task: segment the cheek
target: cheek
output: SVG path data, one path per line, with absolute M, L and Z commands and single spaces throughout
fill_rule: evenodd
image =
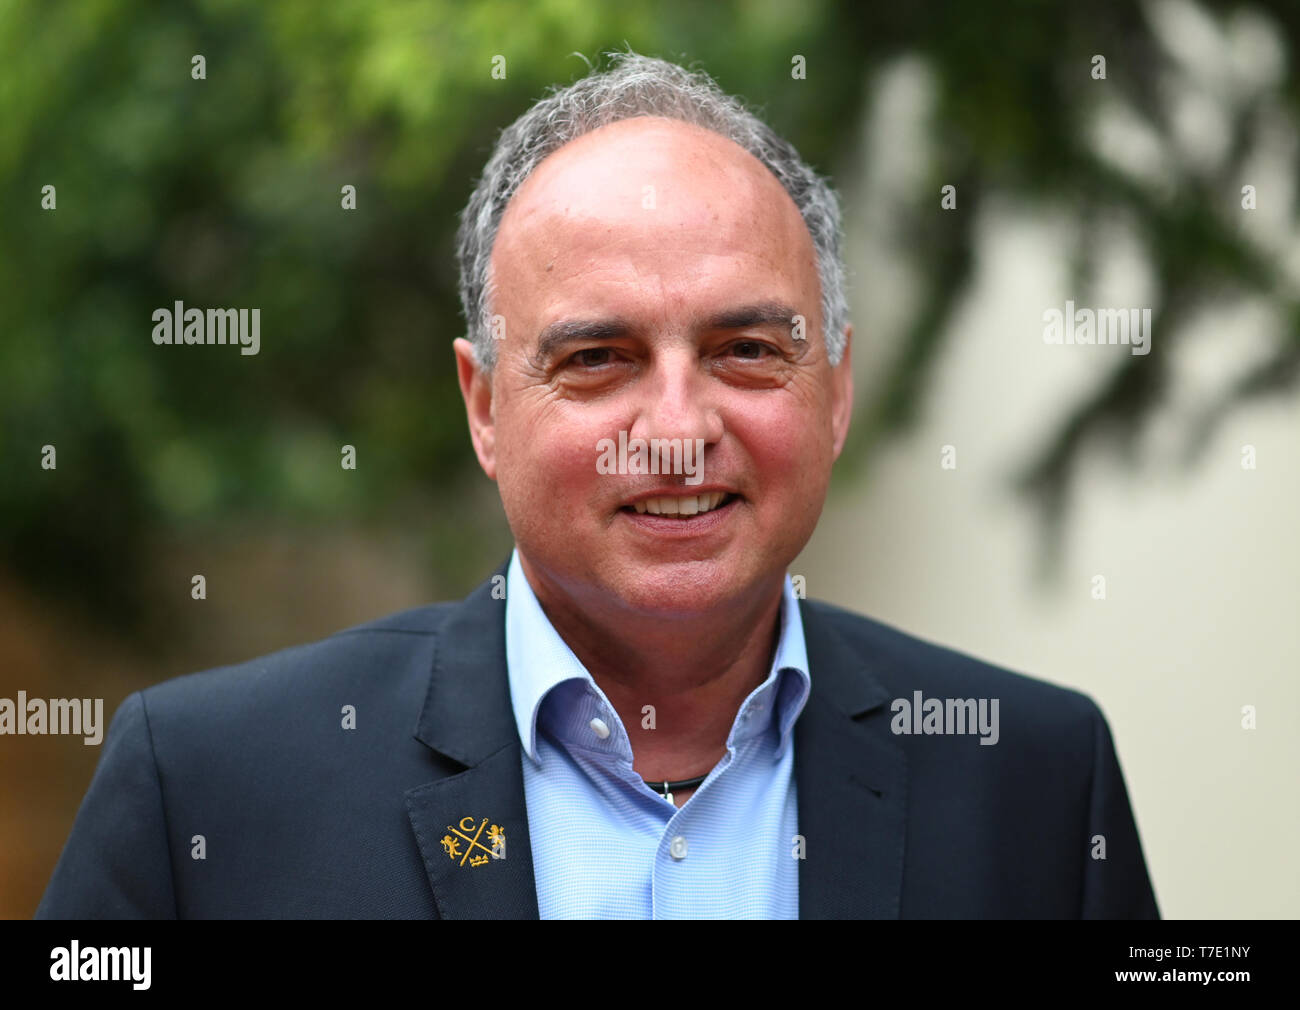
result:
M 790 409 L 754 411 L 733 420 L 733 431 L 745 446 L 751 458 L 758 484 L 765 498 L 784 500 L 795 495 L 805 496 L 826 483 L 830 464 L 829 421 L 820 411 L 811 411 L 798 404 L 789 404 Z
M 590 425 L 549 412 L 547 418 L 517 413 L 498 425 L 498 482 L 503 504 L 511 521 L 531 519 L 543 525 L 552 517 L 570 525 L 581 515 L 573 509 L 576 500 L 585 501 L 597 493 L 596 443 L 603 434 Z M 554 503 L 567 502 L 567 508 L 555 508 Z

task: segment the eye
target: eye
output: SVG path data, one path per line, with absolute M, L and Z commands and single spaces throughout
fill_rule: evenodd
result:
M 570 362 L 584 368 L 594 368 L 609 363 L 611 359 L 611 349 L 604 347 L 591 347 L 577 352 L 571 357 Z
M 742 359 L 757 360 L 774 352 L 768 345 L 762 342 L 753 340 L 745 340 L 732 344 L 729 349 L 733 352 L 734 356 Z

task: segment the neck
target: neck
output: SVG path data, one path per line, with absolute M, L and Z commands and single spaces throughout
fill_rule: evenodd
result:
M 637 774 L 648 780 L 681 780 L 708 772 L 726 752 L 726 740 L 741 703 L 768 675 L 778 636 L 783 581 L 780 575 L 761 591 L 713 612 L 666 619 L 663 615 L 634 614 L 619 610 L 607 600 L 574 602 L 534 572 L 521 555 L 521 563 L 546 616 L 614 706 L 630 737 Z

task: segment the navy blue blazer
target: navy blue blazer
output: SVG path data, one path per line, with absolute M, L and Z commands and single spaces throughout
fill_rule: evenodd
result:
M 421 607 L 246 663 L 170 680 L 128 696 L 112 719 L 97 769 L 36 915 L 40 918 L 538 918 L 522 773 L 522 749 L 511 707 L 504 644 L 504 605 L 487 581 L 462 602 Z M 799 830 L 806 842 L 799 866 L 799 909 L 802 918 L 1156 918 L 1158 912 L 1108 726 L 1094 702 L 1080 693 L 1008 672 L 827 604 L 801 601 L 813 689 L 794 731 Z M 898 735 L 891 702 L 923 698 L 999 698 L 999 740 L 990 747 L 971 735 Z M 506 830 L 506 856 L 474 867 L 450 857 L 441 842 L 453 826 L 486 820 Z M 347 728 L 345 706 L 354 706 L 356 728 Z

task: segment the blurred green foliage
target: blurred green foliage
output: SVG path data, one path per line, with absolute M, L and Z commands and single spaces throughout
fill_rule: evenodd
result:
M 463 333 L 452 253 L 456 220 L 497 133 L 549 87 L 576 79 L 603 49 L 630 47 L 705 68 L 729 91 L 748 99 L 825 175 L 852 155 L 873 69 L 902 54 L 917 53 L 937 71 L 941 162 L 932 166 L 934 199 L 911 209 L 911 253 L 925 290 L 886 390 L 854 432 L 858 456 L 913 417 L 952 309 L 971 273 L 973 213 L 990 192 L 1124 210 L 1148 236 L 1163 306 L 1189 312 L 1213 279 L 1269 290 L 1272 273 L 1203 209 L 1223 180 L 1201 180 L 1164 202 L 1098 162 L 1082 143 L 1088 56 L 1108 52 L 1114 86 L 1161 126 L 1149 96 L 1161 56 L 1139 7 L 1127 2 L 908 3 L 782 2 L 592 4 L 589 0 L 276 3 L 240 0 L 157 4 L 143 0 L 91 0 L 73 5 L 11 0 L 0 8 L 0 562 L 35 588 L 88 602 L 97 613 L 131 615 L 136 561 L 152 535 L 230 519 L 294 521 L 348 517 L 377 521 L 454 487 L 473 466 L 449 343 Z M 1133 360 L 1061 426 L 1027 481 L 1059 502 L 1084 439 L 1098 419 L 1134 417 L 1160 400 L 1163 347 Z M 154 346 L 151 312 L 178 299 L 193 307 L 261 307 L 261 354 Z M 1282 1 L 1262 5 L 1294 54 L 1298 14 Z M 938 186 L 958 184 L 963 213 L 936 215 Z M 1293 383 L 1299 352 L 1292 346 L 1266 374 Z M 355 444 L 365 480 L 339 468 L 339 446 Z M 40 469 L 40 446 L 57 446 L 58 471 Z M 57 211 L 41 210 L 42 186 L 57 186 Z M 807 58 L 807 81 L 791 80 L 792 55 Z M 356 186 L 357 210 L 340 209 L 342 186 Z M 192 55 L 206 57 L 206 80 L 191 79 Z M 1284 99 L 1296 108 L 1296 76 L 1289 71 Z M 490 75 L 496 54 L 508 60 L 505 80 Z

